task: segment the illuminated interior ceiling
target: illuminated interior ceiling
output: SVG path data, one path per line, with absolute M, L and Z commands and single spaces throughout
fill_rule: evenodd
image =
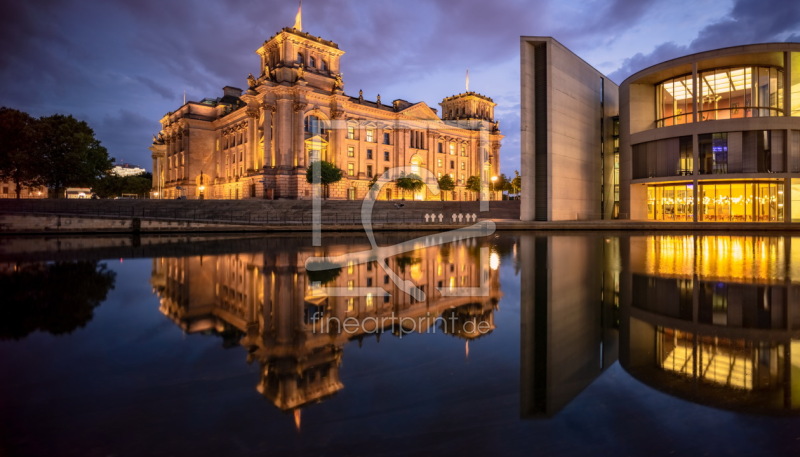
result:
M 730 353 L 718 347 L 703 345 L 698 346 L 697 350 L 698 364 L 697 369 L 699 373 L 694 373 L 694 364 L 692 346 L 678 344 L 667 356 L 662 363 L 662 368 L 668 371 L 701 379 L 712 383 L 749 390 L 753 390 L 753 362 L 745 357 Z
M 752 69 L 748 67 L 746 68 L 740 68 L 719 70 L 713 73 L 701 73 L 700 79 L 702 86 L 702 91 L 703 95 L 714 95 L 742 90 L 750 86 L 752 82 Z M 662 87 L 676 100 L 684 100 L 693 98 L 694 94 L 691 85 L 691 77 L 673 80 L 672 84 L 666 83 Z

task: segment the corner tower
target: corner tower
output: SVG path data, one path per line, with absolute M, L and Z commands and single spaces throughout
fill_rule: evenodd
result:
M 265 42 L 256 52 L 261 58 L 261 73 L 257 81 L 271 81 L 278 84 L 287 85 L 298 84 L 325 91 L 343 90 L 343 85 L 340 70 L 340 58 L 344 53 L 337 44 L 294 28 L 286 27 Z M 257 79 L 250 80 L 250 85 L 255 85 Z

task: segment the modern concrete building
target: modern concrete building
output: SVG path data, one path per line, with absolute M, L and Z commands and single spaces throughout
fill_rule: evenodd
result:
M 523 220 L 560 220 L 621 218 L 697 222 L 800 222 L 800 71 L 800 43 L 757 44 L 720 49 L 677 58 L 648 68 L 628 77 L 619 88 L 552 38 L 521 37 L 522 134 Z
M 643 70 L 627 78 L 620 87 L 621 212 L 630 214 L 632 219 L 668 220 L 673 221 L 780 222 L 800 221 L 800 192 L 800 74 L 800 43 L 774 43 L 733 47 L 700 53 L 668 61 Z
M 160 119 L 162 128 L 151 147 L 153 162 L 153 191 L 163 198 L 179 197 L 232 199 L 251 198 L 311 198 L 311 188 L 306 179 L 308 164 L 318 160 L 330 161 L 343 171 L 344 179 L 329 188 L 331 198 L 356 199 L 366 196 L 373 179 L 395 167 L 409 167 L 410 172 L 437 178 L 450 175 L 456 187 L 444 196 L 449 200 L 476 200 L 477 193 L 466 189 L 470 176 L 479 176 L 484 184 L 481 197 L 489 199 L 488 184 L 499 172 L 500 131 L 494 117 L 495 103 L 490 98 L 469 90 L 441 101 L 442 117 L 424 102 L 412 103 L 398 99 L 384 104 L 379 94 L 374 101 L 366 99 L 360 90 L 356 96 L 345 94 L 340 59 L 344 53 L 336 43 L 309 34 L 296 27 L 286 27 L 255 50 L 260 59 L 258 76 L 249 75 L 247 91 L 225 86 L 222 97 L 187 103 Z M 381 193 L 380 199 L 401 198 L 405 195 L 389 184 Z M 418 200 L 441 199 L 424 188 L 412 197 Z
M 615 144 L 614 118 L 618 113 L 618 86 L 551 37 L 521 37 L 521 136 L 522 186 L 521 219 L 542 221 L 609 218 L 615 214 L 614 182 Z

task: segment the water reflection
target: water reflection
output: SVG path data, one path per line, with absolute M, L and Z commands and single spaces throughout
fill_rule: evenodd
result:
M 207 332 L 219 335 L 228 346 L 240 345 L 246 349 L 248 362 L 257 362 L 261 368 L 257 390 L 281 410 L 292 411 L 335 394 L 344 387 L 339 372 L 347 343 L 386 333 L 401 337 L 410 332 L 445 333 L 468 341 L 487 335 L 495 329 L 493 316 L 501 296 L 497 267 L 490 259 L 505 247 L 485 238 L 460 241 L 431 248 L 423 248 L 388 259 L 390 268 L 404 280 L 411 281 L 427 295 L 424 301 L 404 293 L 374 261 L 361 264 L 349 263 L 343 267 L 325 271 L 305 271 L 308 257 L 333 256 L 371 248 L 366 242 L 345 239 L 316 248 L 278 239 L 267 240 L 263 250 L 251 253 L 154 259 L 151 282 L 160 299 L 160 311 L 189 333 Z M 458 288 L 482 288 L 486 294 L 474 296 L 456 296 Z M 294 416 L 299 427 L 300 415 L 297 411 Z M 361 288 L 372 292 L 360 293 Z
M 623 315 L 620 359 L 624 368 L 641 381 L 671 394 L 709 405 L 755 412 L 797 411 L 800 406 L 800 277 L 794 275 L 800 265 L 800 239 L 787 237 L 737 236 L 651 236 L 630 238 L 628 254 L 622 256 L 623 263 L 629 263 L 622 278 Z
M 104 301 L 109 291 L 114 288 L 116 273 L 107 270 L 106 265 L 95 261 L 60 261 L 56 262 L 10 262 L 0 263 L 0 290 L 3 294 L 0 306 L 0 339 L 23 339 L 35 330 L 58 335 L 70 333 L 76 329 L 84 326 L 92 319 L 94 309 Z
M 520 254 L 522 269 L 521 296 L 521 414 L 525 417 L 550 416 L 558 412 L 616 361 L 618 340 L 619 278 L 620 239 L 595 235 L 576 236 L 522 237 L 520 241 Z

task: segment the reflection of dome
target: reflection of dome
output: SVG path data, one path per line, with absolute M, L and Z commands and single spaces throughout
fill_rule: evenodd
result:
M 464 305 L 449 309 L 444 312 L 441 317 L 441 327 L 444 332 L 460 338 L 469 340 L 479 338 L 491 332 L 496 328 L 493 322 L 493 314 L 494 308 L 490 305 L 485 305 L 478 303 L 470 303 Z

